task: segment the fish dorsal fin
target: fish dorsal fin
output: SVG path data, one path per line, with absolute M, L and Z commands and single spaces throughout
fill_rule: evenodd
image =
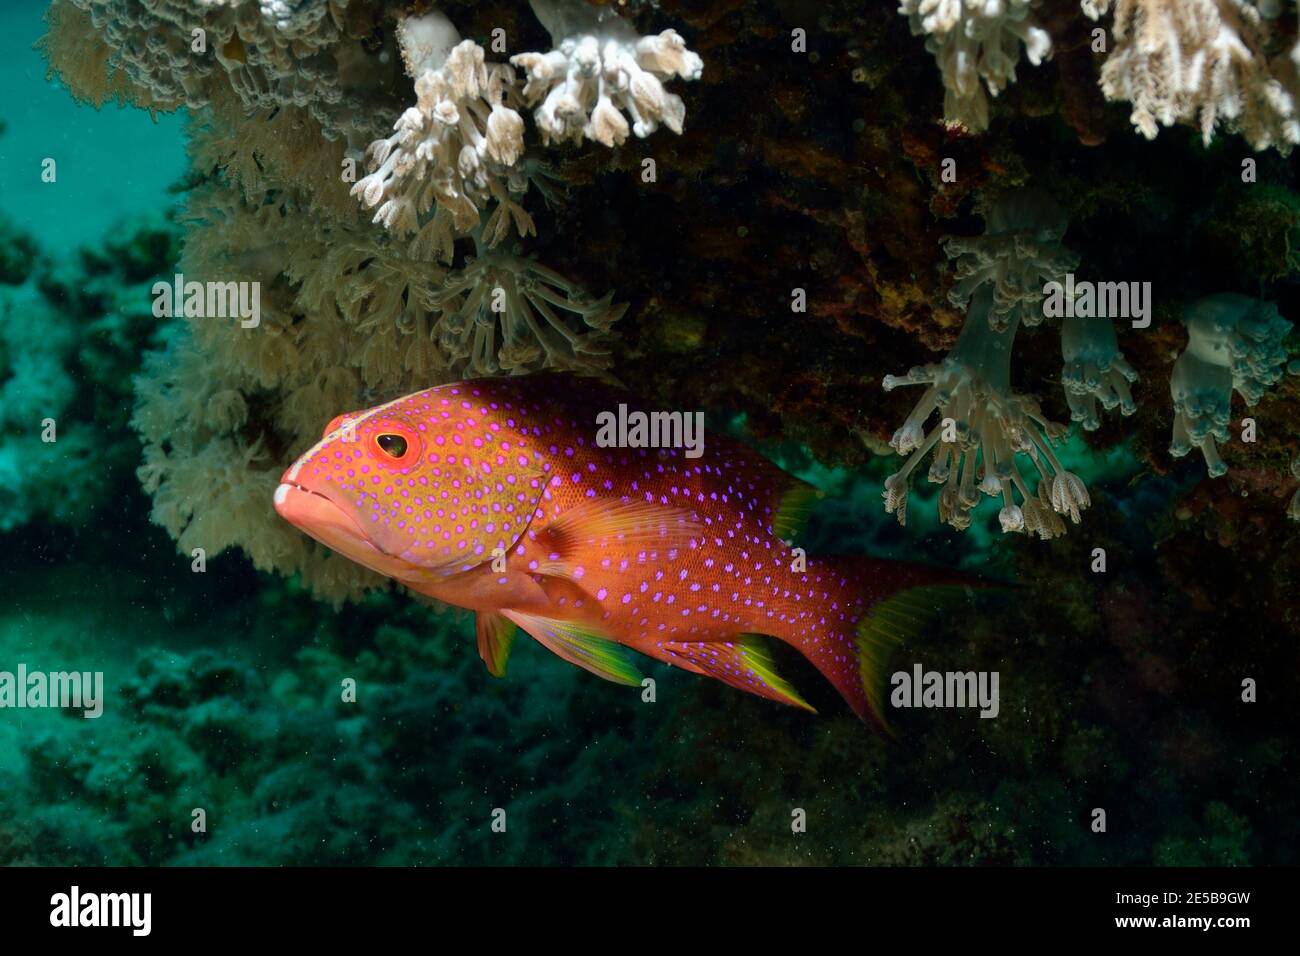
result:
M 510 652 L 518 630 L 515 624 L 498 612 L 481 611 L 476 614 L 476 631 L 479 654 L 491 675 L 498 678 L 504 676 Z
M 811 484 L 788 473 L 754 449 L 742 445 L 728 450 L 724 474 L 733 475 L 745 490 L 744 494 L 752 500 L 752 510 L 756 510 L 754 517 L 769 527 L 777 537 L 788 543 L 797 538 L 819 499 L 825 497 L 825 493 Z
M 788 486 L 781 492 L 772 522 L 772 530 L 782 541 L 791 542 L 801 533 L 806 522 L 819 500 L 825 497 L 825 493 L 800 479 L 790 478 Z
M 582 553 L 655 549 L 663 551 L 686 547 L 703 535 L 703 526 L 693 511 L 646 501 L 592 497 L 562 513 L 538 532 L 537 543 L 544 556 L 538 563 L 538 573 L 572 578 L 576 559 Z
M 739 689 L 773 700 L 810 711 L 816 712 L 789 683 L 777 673 L 766 638 L 759 635 L 743 634 L 730 641 L 722 642 L 664 642 L 661 646 L 666 655 L 662 658 L 670 663 L 677 663 L 674 658 L 683 659 L 698 671 Z
M 591 628 L 571 622 L 514 611 L 504 611 L 503 614 L 536 640 L 561 658 L 607 680 L 626 685 L 639 685 L 642 678 L 634 664 L 632 652 Z

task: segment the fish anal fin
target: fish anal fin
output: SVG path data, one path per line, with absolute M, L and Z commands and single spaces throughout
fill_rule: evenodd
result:
M 499 613 L 490 611 L 479 611 L 476 615 L 476 631 L 478 651 L 490 674 L 499 678 L 504 676 L 510 652 L 517 633 L 517 625 Z
M 805 701 L 795 688 L 777 673 L 766 638 L 760 635 L 743 634 L 728 642 L 664 642 L 660 647 L 667 655 L 662 658 L 670 663 L 677 663 L 676 658 L 686 661 L 695 670 L 738 689 L 775 701 L 815 713 L 815 709 Z
M 642 678 L 633 661 L 633 651 L 591 628 L 572 622 L 521 612 L 508 610 L 501 612 L 537 641 L 561 658 L 611 682 L 633 686 L 640 685 Z

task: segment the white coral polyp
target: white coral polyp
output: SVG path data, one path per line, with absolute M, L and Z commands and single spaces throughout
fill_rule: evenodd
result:
M 465 233 L 478 224 L 482 207 L 492 199 L 506 195 L 511 169 L 524 154 L 523 119 L 509 104 L 515 81 L 513 70 L 504 64 L 486 64 L 483 49 L 471 39 L 458 42 L 443 56 L 454 31 L 447 19 L 437 12 L 404 21 L 400 34 L 405 62 L 413 75 L 417 102 L 397 120 L 392 136 L 373 142 L 366 153 L 370 173 L 353 185 L 352 192 L 368 208 L 378 207 L 374 220 L 396 235 L 407 235 L 420 228 L 421 218 L 435 201 L 449 212 L 456 229 Z
M 607 368 L 610 363 L 607 330 L 626 312 L 626 304 L 613 304 L 611 293 L 597 300 L 581 287 L 533 260 L 517 256 L 490 252 L 469 260 L 463 269 L 448 276 L 442 288 L 432 296 L 432 306 L 443 313 L 437 340 L 448 363 L 462 365 L 470 377 L 482 375 L 517 374 L 544 369 L 587 370 Z
M 1263 18 L 1257 4 L 1243 0 L 1116 0 L 1113 27 L 1115 46 L 1102 68 L 1100 84 L 1107 99 L 1128 101 L 1132 105 L 1131 122 L 1144 137 L 1154 139 L 1160 127 L 1182 122 L 1199 126 L 1207 146 L 1219 125 L 1242 134 L 1257 151 L 1274 146 L 1285 152 L 1300 141 L 1300 120 L 1297 116 L 1295 63 L 1285 56 L 1270 57 L 1274 28 Z M 1096 19 L 1110 4 L 1084 1 L 1083 11 Z
M 534 10 L 551 31 L 556 48 L 546 53 L 524 53 L 513 56 L 510 61 L 525 71 L 524 100 L 535 108 L 534 117 L 545 143 L 581 142 L 585 138 L 612 147 L 623 144 L 630 131 L 639 138 L 647 137 L 662 125 L 678 134 L 682 132 L 686 109 L 681 97 L 666 90 L 663 82 L 674 77 L 692 81 L 700 78 L 704 63 L 671 28 L 657 35 L 639 36 L 631 24 L 607 10 L 598 10 L 578 0 L 534 0 Z
M 977 288 L 987 285 L 994 291 L 988 319 L 995 329 L 1003 329 L 1012 321 L 1022 321 L 1027 325 L 1038 325 L 1043 319 L 1043 290 L 1045 283 L 1060 282 L 1078 265 L 1079 257 L 1062 243 L 1068 224 L 1064 211 L 1050 196 L 1040 190 L 1025 188 L 1011 191 L 998 198 L 990 208 L 985 233 L 974 237 L 949 237 L 944 240 L 946 255 L 956 260 L 955 281 L 948 298 L 956 305 L 964 308 Z
M 1066 317 L 1062 319 L 1061 346 L 1063 363 L 1062 383 L 1073 420 L 1081 423 L 1084 430 L 1091 431 L 1101 427 L 1097 404 L 1107 411 L 1118 407 L 1124 416 L 1134 415 L 1137 407 L 1129 387 L 1138 379 L 1137 372 L 1130 366 L 1119 349 L 1113 322 L 1109 317 Z
M 908 16 L 912 35 L 925 35 L 927 49 L 938 61 L 945 90 L 944 115 L 947 123 L 979 133 L 988 127 L 988 104 L 983 87 L 994 97 L 1016 80 L 1016 69 L 1022 45 L 1030 62 L 1036 66 L 1051 55 L 1051 40 L 1048 32 L 1036 24 L 1033 12 L 1038 0 L 902 0 L 899 13 Z
M 1257 404 L 1266 390 L 1281 378 L 1288 354 L 1282 343 L 1292 326 L 1282 318 L 1273 304 L 1237 294 L 1222 294 L 1206 297 L 1189 306 L 1183 318 L 1190 334 L 1187 348 L 1175 364 L 1170 383 L 1175 415 L 1170 454 L 1181 458 L 1197 447 L 1202 452 L 1210 477 L 1225 475 L 1227 466 L 1218 454 L 1217 443 L 1228 441 L 1233 390 L 1241 394 L 1249 407 Z
M 1065 526 L 1059 515 L 1068 515 L 1075 524 L 1091 501 L 1081 480 L 1064 468 L 1052 449 L 1066 429 L 1045 419 L 1034 397 L 1012 393 L 1009 382 L 1011 348 L 1019 323 L 1018 318 L 1001 330 L 993 328 L 988 319 L 993 300 L 992 288 L 986 285 L 976 291 L 958 343 L 941 363 L 915 368 L 903 376 L 886 376 L 883 385 L 887 392 L 904 385 L 926 385 L 925 392 L 891 442 L 896 451 L 908 456 L 903 468 L 885 481 L 885 509 L 905 525 L 910 484 L 916 468 L 933 453 L 928 475 L 930 482 L 944 485 L 939 502 L 940 520 L 961 531 L 970 526 L 971 514 L 982 494 L 1002 498 L 999 522 L 1003 532 L 1024 532 L 1048 539 L 1064 533 Z M 1037 487 L 1032 487 L 1017 461 L 1027 459 L 1038 473 Z M 926 433 L 925 424 L 936 411 L 941 419 Z

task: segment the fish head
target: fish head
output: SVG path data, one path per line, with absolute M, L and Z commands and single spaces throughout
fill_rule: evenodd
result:
M 275 494 L 275 507 L 280 516 L 330 548 L 378 572 L 405 581 L 446 578 L 474 568 L 510 550 L 529 526 L 546 483 L 532 456 L 512 442 L 513 435 L 493 420 L 490 407 L 464 387 L 442 386 L 363 411 L 341 414 L 328 424 L 319 442 L 285 470 Z

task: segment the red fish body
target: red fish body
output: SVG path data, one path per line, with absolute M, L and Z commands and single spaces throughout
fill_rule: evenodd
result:
M 959 580 L 918 566 L 860 558 L 805 558 L 788 543 L 815 493 L 737 441 L 710 435 L 700 456 L 690 459 L 681 448 L 599 448 L 597 416 L 624 404 L 637 411 L 636 399 L 593 381 L 562 375 L 477 380 L 432 388 L 365 411 L 341 415 L 327 426 L 322 440 L 285 471 L 274 503 L 282 516 L 333 549 L 424 594 L 476 612 L 479 651 L 492 674 L 503 674 L 516 626 L 565 659 L 610 680 L 640 682 L 629 649 L 783 703 L 809 707 L 775 671 L 761 635 L 777 638 L 800 651 L 832 682 L 861 718 L 879 717 L 882 648 L 908 631 L 932 602 L 915 588 Z

